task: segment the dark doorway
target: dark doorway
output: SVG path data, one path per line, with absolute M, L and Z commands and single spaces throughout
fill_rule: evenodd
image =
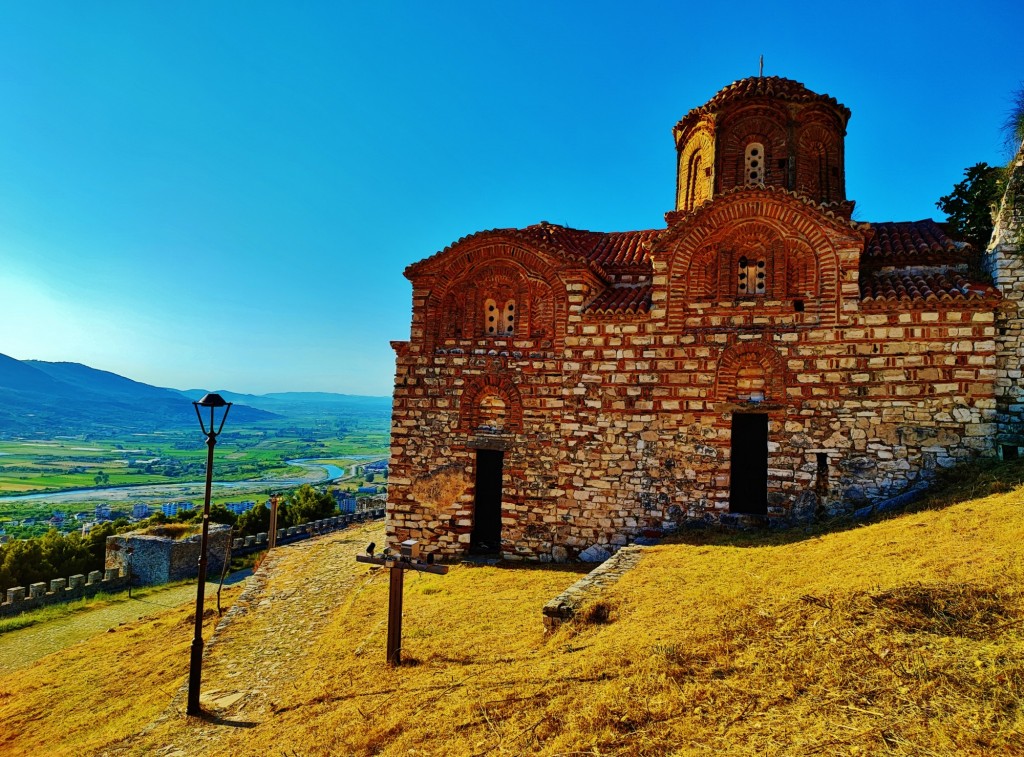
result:
M 758 414 L 734 413 L 732 417 L 730 505 L 731 513 L 767 515 L 768 421 L 767 414 Z
M 475 499 L 474 521 L 470 549 L 474 553 L 500 553 L 501 541 L 501 509 L 503 462 L 503 451 L 480 449 L 477 451 L 476 468 Z

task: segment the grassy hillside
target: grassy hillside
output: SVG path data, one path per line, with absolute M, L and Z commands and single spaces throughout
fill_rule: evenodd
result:
M 407 665 L 394 671 L 383 666 L 388 579 L 351 559 L 361 545 L 343 534 L 320 542 L 338 558 L 321 578 L 304 562 L 313 582 L 349 569 L 353 580 L 332 599 L 315 634 L 303 634 L 313 614 L 282 602 L 298 553 L 280 549 L 233 637 L 230 625 L 210 648 L 211 677 L 203 686 L 246 695 L 226 697 L 212 722 L 189 720 L 175 710 L 145 733 L 122 743 L 117 751 L 140 755 L 171 747 L 186 754 L 292 754 L 781 754 L 1024 755 L 1024 489 L 1017 489 L 830 533 L 708 536 L 649 549 L 639 565 L 577 623 L 545 637 L 539 612 L 543 603 L 579 577 L 569 569 L 455 566 L 447 576 L 414 575 L 407 580 L 404 634 Z M 109 635 L 0 681 L 0 729 L 15 729 L 0 738 L 0 750 L 90 753 L 109 747 L 122 734 L 139 733 L 183 681 L 189 631 L 180 611 L 156 626 L 146 623 Z M 232 664 L 266 628 L 284 620 L 300 654 L 273 686 L 259 686 L 260 674 Z M 124 682 L 146 679 L 146 695 L 125 695 Z M 90 725 L 67 721 L 66 711 L 93 711 Z M 995 488 L 1003 488 L 1018 469 L 1002 469 Z M 89 692 L 74 683 L 89 675 Z

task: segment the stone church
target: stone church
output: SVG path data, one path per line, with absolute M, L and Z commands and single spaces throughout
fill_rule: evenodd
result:
M 941 469 L 984 456 L 1017 456 L 1020 445 L 1021 307 L 1024 273 L 1007 244 L 983 252 L 950 238 L 934 220 L 868 223 L 850 220 L 854 203 L 846 197 L 844 138 L 850 111 L 836 100 L 783 77 L 755 77 L 733 83 L 684 116 L 673 128 L 677 157 L 676 200 L 663 228 L 617 232 L 584 231 L 551 224 L 476 232 L 405 270 L 413 288 L 411 339 L 392 343 L 397 355 L 387 528 L 389 541 L 415 538 L 442 559 L 474 552 L 500 553 L 505 559 L 566 560 L 595 545 L 608 549 L 695 523 L 781 524 L 861 509 L 917 492 Z

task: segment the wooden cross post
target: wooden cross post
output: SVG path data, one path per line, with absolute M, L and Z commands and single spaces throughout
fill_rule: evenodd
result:
M 448 566 L 434 564 L 430 562 L 420 562 L 420 551 L 418 541 L 411 539 L 401 542 L 399 554 L 389 554 L 386 549 L 384 556 L 378 557 L 372 555 L 375 545 L 371 543 L 367 549 L 367 554 L 355 556 L 358 562 L 388 567 L 390 572 L 387 650 L 387 662 L 391 667 L 400 666 L 404 578 L 405 571 L 412 570 L 442 575 L 447 574 Z
M 270 518 L 268 538 L 268 550 L 272 549 L 276 547 L 277 528 L 278 500 L 277 495 L 271 495 L 270 500 L 271 505 L 270 510 Z

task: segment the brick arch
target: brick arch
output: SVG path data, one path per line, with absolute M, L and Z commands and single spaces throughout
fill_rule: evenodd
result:
M 827 203 L 845 200 L 844 179 L 842 169 L 842 139 L 840 134 L 827 123 L 813 121 L 802 126 L 799 131 L 796 167 L 796 191 L 818 202 Z
M 522 432 L 522 419 L 523 415 L 521 395 L 513 382 L 506 376 L 489 374 L 475 377 L 468 382 L 461 395 L 459 405 L 459 430 L 470 434 L 483 426 L 496 427 L 504 432 L 517 433 Z M 499 414 L 500 425 L 493 424 Z
M 766 106 L 746 109 L 725 119 L 720 127 L 718 143 L 718 170 L 716 174 L 716 191 L 720 192 L 746 185 L 744 167 L 746 146 L 752 142 L 759 142 L 764 146 L 766 166 L 764 185 L 787 187 L 787 170 L 778 164 L 780 160 L 788 162 L 787 130 L 788 114 L 784 109 Z
M 840 262 L 838 252 L 825 229 L 839 222 L 822 214 L 817 208 L 785 191 L 750 188 L 732 192 L 715 200 L 683 218 L 664 235 L 651 254 L 666 261 L 668 280 L 665 305 L 668 327 L 677 330 L 683 327 L 690 302 L 695 298 L 705 298 L 720 285 L 724 262 L 718 257 L 724 254 L 732 266 L 730 239 L 741 239 L 746 228 L 760 227 L 764 239 L 776 239 L 776 254 L 794 261 L 781 270 L 784 283 L 771 297 L 781 299 L 797 295 L 839 300 Z
M 514 244 L 491 240 L 460 250 L 449 250 L 449 261 L 434 273 L 435 286 L 431 288 L 426 300 L 425 315 L 428 342 L 452 338 L 476 339 L 487 337 L 482 331 L 484 302 L 488 299 L 515 302 L 518 314 L 513 333 L 515 339 L 543 339 L 558 343 L 563 338 L 568 314 L 568 296 L 555 265 L 542 254 Z
M 751 219 L 732 227 L 720 229 L 700 248 L 693 254 L 685 277 L 687 284 L 686 296 L 690 299 L 732 299 L 737 295 L 737 289 L 734 275 L 741 257 L 764 257 L 768 260 L 770 288 L 774 289 L 776 273 L 774 269 L 782 260 L 782 235 L 769 224 L 762 223 L 757 219 Z
M 714 147 L 713 134 L 709 126 L 701 125 L 688 136 L 686 141 L 680 148 L 678 161 L 677 198 L 676 208 L 680 210 L 692 210 L 711 198 L 713 191 L 713 183 Z
M 739 401 L 737 385 L 742 376 L 760 375 L 763 382 L 764 401 L 775 404 L 786 401 L 786 371 L 785 362 L 775 349 L 762 343 L 742 343 L 729 346 L 719 358 L 716 374 L 715 396 L 718 401 Z

